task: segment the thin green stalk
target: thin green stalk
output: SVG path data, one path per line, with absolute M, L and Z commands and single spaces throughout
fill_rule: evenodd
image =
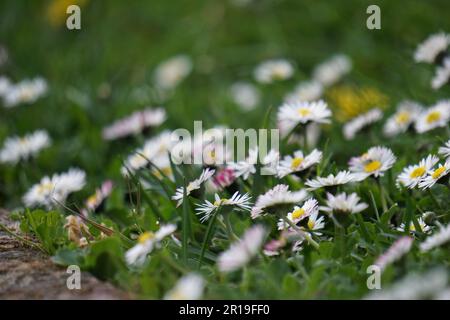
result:
M 306 232 L 303 231 L 285 216 L 284 215 L 280 215 L 283 220 L 291 227 L 295 230 L 303 237 L 307 240 L 308 243 L 312 245 L 315 249 L 319 249 L 319 244 L 313 240 L 310 234 Z
M 210 240 L 212 235 L 213 227 L 217 217 L 221 209 L 220 205 L 215 211 L 210 219 L 206 232 L 203 242 L 201 250 L 199 259 L 198 268 L 200 268 L 203 260 L 206 249 L 206 247 Z
M 0 229 L 4 230 L 3 231 L 27 245 L 33 248 L 35 248 L 46 254 L 49 254 L 49 252 L 39 245 L 28 240 L 20 236 L 12 231 L 7 227 L 4 225 L 0 223 Z

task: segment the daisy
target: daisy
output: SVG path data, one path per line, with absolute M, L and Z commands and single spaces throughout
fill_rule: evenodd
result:
M 450 224 L 448 225 L 440 228 L 440 230 L 436 232 L 432 235 L 426 238 L 424 242 L 420 244 L 420 249 L 422 252 L 426 252 L 431 250 L 432 249 L 442 245 L 449 242 L 450 240 Z
M 277 208 L 285 208 L 285 207 L 297 204 L 304 200 L 307 196 L 307 192 L 303 190 L 292 192 L 288 190 L 288 186 L 283 184 L 279 184 L 274 187 L 268 191 L 264 194 L 259 196 L 254 206 L 251 210 L 251 217 L 254 219 Z
M 326 202 L 327 206 L 322 206 L 318 209 L 330 213 L 336 213 L 340 214 L 342 213 L 347 214 L 351 214 L 358 213 L 368 208 L 367 204 L 363 202 L 359 203 L 360 199 L 359 196 L 355 193 L 348 195 L 345 193 L 341 193 L 335 196 L 327 192 L 327 198 Z
M 143 110 L 134 112 L 129 116 L 125 118 L 121 119 L 106 127 L 102 131 L 103 139 L 108 140 L 113 140 L 125 137 L 131 135 L 135 135 L 141 132 L 148 127 L 155 127 L 161 125 L 166 119 L 166 113 L 164 109 L 160 108 L 154 109 L 148 108 Z
M 450 161 L 447 161 L 443 164 L 439 164 L 439 166 L 435 169 L 431 169 L 428 171 L 426 176 L 422 178 L 421 182 L 419 184 L 419 188 L 422 189 L 426 189 L 430 188 L 437 182 L 448 175 L 450 171 Z
M 446 52 L 450 43 L 450 36 L 442 32 L 440 33 L 431 35 L 423 42 L 418 46 L 415 52 L 414 57 L 415 61 L 418 62 L 430 63 L 431 64 L 437 62 L 438 57 Z
M 196 211 L 197 211 L 196 215 L 204 215 L 199 219 L 202 223 L 206 221 L 211 217 L 212 213 L 220 207 L 226 207 L 233 208 L 240 211 L 251 211 L 251 204 L 250 200 L 252 198 L 247 194 L 240 194 L 237 190 L 230 199 L 220 198 L 216 192 L 215 197 L 215 201 L 212 203 L 207 200 L 206 199 L 204 203 L 197 205 Z
M 301 172 L 320 162 L 322 159 L 322 152 L 316 149 L 314 149 L 311 153 L 305 156 L 301 150 L 296 151 L 293 156 L 289 155 L 285 157 L 280 162 L 278 169 L 278 177 L 282 178 L 290 174 L 295 173 Z
M 295 225 L 314 214 L 318 214 L 318 201 L 312 197 L 304 202 L 303 206 L 299 207 L 300 206 L 294 206 L 294 211 L 287 213 L 287 219 Z M 284 230 L 290 226 L 284 219 L 280 219 L 278 223 L 278 230 Z
M 131 154 L 126 160 L 123 168 L 122 169 L 122 175 L 128 175 L 128 170 L 132 172 L 138 171 L 138 170 L 147 166 L 150 160 L 161 169 L 167 170 L 167 166 L 171 167 L 170 166 L 169 153 L 171 149 L 173 142 L 171 138 L 171 132 L 165 131 L 157 136 L 146 141 L 143 147 L 138 149 Z
M 320 99 L 322 95 L 323 91 L 323 87 L 320 82 L 314 81 L 305 81 L 298 84 L 294 90 L 294 91 L 288 94 L 285 99 L 286 103 L 291 103 L 307 101 L 311 102 Z
M 142 233 L 138 238 L 138 242 L 135 246 L 128 250 L 125 254 L 125 258 L 128 265 L 141 266 L 145 261 L 148 254 L 152 252 L 154 248 L 160 247 L 160 242 L 166 237 L 172 235 L 176 229 L 176 225 L 172 224 L 162 225 L 157 232 L 154 233 L 149 231 Z
M 259 225 L 255 225 L 246 231 L 243 236 L 241 240 L 232 244 L 229 249 L 225 251 L 220 254 L 217 261 L 218 267 L 221 272 L 231 272 L 240 269 L 251 261 L 253 257 L 257 254 L 261 247 L 264 239 L 266 235 L 266 231 L 263 226 Z
M 318 218 L 318 211 L 316 211 L 309 216 L 308 220 L 307 225 L 306 225 L 309 231 L 313 231 L 315 235 L 320 236 L 322 235 L 322 233 L 317 231 L 322 229 L 325 227 L 324 216 L 320 216 L 322 217 Z
M 357 182 L 363 180 L 365 177 L 365 175 L 354 173 L 347 171 L 339 171 L 336 175 L 330 174 L 326 177 L 317 177 L 314 179 L 306 180 L 305 185 L 309 187 L 307 190 L 315 190 L 323 187 L 327 188 L 328 187 L 332 187 L 349 183 L 350 182 Z
M 202 172 L 199 178 L 196 179 L 190 182 L 189 183 L 186 188 L 186 196 L 188 196 L 194 191 L 200 189 L 200 188 L 202 184 L 213 176 L 215 172 L 215 170 L 211 170 L 210 168 L 205 168 Z M 184 195 L 184 187 L 180 187 L 176 189 L 176 192 L 172 199 L 179 202 L 177 202 L 177 207 L 181 205 L 183 201 Z
M 432 80 L 431 85 L 434 90 L 436 90 L 440 88 L 449 82 L 450 78 L 450 58 L 446 57 L 448 58 L 445 58 L 442 64 L 443 65 L 436 68 L 436 72 L 434 77 Z
M 14 164 L 22 160 L 26 160 L 31 157 L 35 156 L 43 149 L 50 146 L 51 140 L 47 132 L 43 130 L 39 130 L 21 137 L 14 136 L 6 139 L 3 147 L 0 151 L 0 162 L 6 163 L 10 163 Z
M 191 73 L 192 69 L 192 61 L 188 56 L 184 55 L 177 55 L 165 61 L 158 65 L 154 73 L 154 80 L 159 87 L 167 90 L 175 88 L 179 83 Z
M 413 101 L 403 101 L 398 105 L 397 110 L 386 122 L 383 128 L 384 135 L 388 137 L 392 137 L 399 134 L 407 131 L 409 127 L 413 124 L 420 114 L 423 109 L 421 105 Z
M 384 270 L 387 266 L 400 259 L 411 250 L 412 245 L 413 241 L 413 238 L 407 236 L 403 236 L 395 241 L 389 248 L 386 252 L 379 256 L 375 262 L 375 265 L 379 266 L 381 270 Z
M 282 134 L 284 136 L 295 128 L 298 124 L 305 124 L 313 122 L 318 123 L 330 123 L 331 112 L 326 103 L 322 99 L 317 101 L 310 102 L 302 101 L 304 102 L 296 101 L 283 104 L 280 108 L 277 114 L 278 128 L 283 131 Z
M 446 100 L 442 100 L 433 106 L 423 111 L 417 118 L 415 124 L 415 128 L 418 133 L 423 133 L 439 127 L 443 127 L 447 126 L 450 118 L 450 101 Z
M 422 180 L 426 175 L 429 170 L 434 167 L 439 160 L 436 156 L 432 155 L 428 155 L 427 158 L 422 159 L 418 164 L 405 167 L 402 172 L 397 178 L 396 183 L 398 187 L 403 186 L 411 189 L 417 186 Z
M 351 60 L 345 55 L 340 54 L 334 56 L 316 67 L 313 72 L 313 79 L 325 86 L 330 86 L 338 82 L 345 75 L 351 71 L 352 65 Z
M 212 180 L 209 180 L 209 185 L 211 189 L 211 190 L 215 190 L 217 191 L 222 190 L 230 186 L 235 182 L 236 178 L 234 174 L 234 170 L 233 170 L 229 168 L 224 168 L 220 170 L 213 176 Z
M 448 140 L 443 147 L 440 147 L 438 151 L 439 154 L 447 158 L 447 159 L 450 158 L 450 140 Z
M 201 299 L 204 290 L 205 282 L 203 278 L 199 275 L 195 273 L 191 273 L 186 275 L 179 279 L 174 288 L 173 288 L 165 295 L 164 300 L 196 300 Z
M 429 226 L 424 222 L 423 217 L 419 217 L 417 220 L 421 230 L 419 231 L 425 233 L 429 233 L 431 230 L 430 226 Z M 410 233 L 414 233 L 417 231 L 413 221 L 411 221 L 409 227 L 409 231 Z M 399 231 L 404 232 L 405 230 L 405 223 L 401 223 L 401 225 L 396 229 Z
M 9 89 L 3 96 L 4 103 L 5 107 L 9 108 L 14 107 L 20 104 L 26 103 L 27 104 L 31 104 L 38 100 L 41 97 L 46 94 L 47 90 L 47 82 L 42 78 L 36 78 L 32 79 L 26 79 L 16 84 L 12 85 Z
M 235 177 L 242 177 L 242 179 L 247 180 L 251 174 L 256 174 L 256 168 L 257 162 L 259 155 L 259 149 L 257 146 L 249 150 L 249 155 L 245 160 L 236 162 L 229 162 L 226 167 L 233 170 Z M 275 174 L 278 163 L 279 157 L 278 151 L 271 149 L 263 158 L 260 162 L 262 167 L 260 172 L 265 175 Z
M 40 183 L 33 186 L 23 197 L 23 201 L 27 207 L 32 207 L 41 205 L 49 209 L 53 207 L 55 203 L 64 203 L 69 194 L 80 190 L 84 187 L 86 174 L 83 170 L 71 168 L 68 172 L 60 174 L 55 174 L 51 177 L 47 176 L 41 179 Z
M 260 93 L 256 87 L 252 84 L 248 82 L 237 82 L 232 85 L 230 89 L 230 94 L 235 104 L 239 106 L 242 110 L 247 111 L 253 110 L 260 102 L 261 98 Z
M 358 157 L 354 157 L 350 159 L 349 163 L 349 167 L 350 171 L 364 175 L 367 177 L 371 175 L 375 177 L 383 176 L 385 171 L 386 171 L 392 167 L 396 160 L 396 158 L 392 152 L 389 148 L 377 146 L 371 148 L 364 154 Z
M 354 118 L 348 122 L 343 126 L 343 131 L 344 137 L 348 140 L 354 139 L 355 135 L 364 128 L 382 119 L 384 113 L 380 109 L 374 108 L 365 113 Z
M 275 81 L 279 81 L 284 80 L 291 78 L 294 72 L 294 69 L 291 63 L 286 60 L 279 59 L 277 60 L 269 60 L 262 63 L 255 69 L 254 74 L 255 79 L 259 82 L 265 84 L 269 84 Z
M 88 197 L 85 203 L 85 208 L 82 209 L 81 212 L 84 216 L 88 216 L 89 211 L 94 211 L 99 207 L 100 207 L 104 200 L 111 194 L 113 187 L 113 182 L 110 180 L 104 181 L 100 188 L 96 189 L 95 193 Z

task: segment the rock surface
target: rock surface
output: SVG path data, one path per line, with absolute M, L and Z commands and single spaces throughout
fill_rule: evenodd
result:
M 88 273 L 81 273 L 81 289 L 68 290 L 66 283 L 68 278 L 71 274 L 67 274 L 66 269 L 53 264 L 49 257 L 42 253 L 38 250 L 25 245 L 12 236 L 0 230 L 0 299 L 125 299 L 129 298 L 127 294 L 117 289 L 111 285 L 100 281 Z M 0 222 L 11 230 L 17 232 L 18 226 L 9 220 L 6 211 L 0 209 Z

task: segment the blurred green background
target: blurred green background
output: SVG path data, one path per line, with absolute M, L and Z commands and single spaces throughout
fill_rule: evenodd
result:
M 0 141 L 13 134 L 21 135 L 41 128 L 48 130 L 54 142 L 52 147 L 43 152 L 27 172 L 25 185 L 29 186 L 45 175 L 77 166 L 87 171 L 90 188 L 88 193 L 105 178 L 120 178 L 119 167 L 124 156 L 143 142 L 139 139 L 107 143 L 101 140 L 101 127 L 144 106 L 165 106 L 169 118 L 161 128 L 192 128 L 194 120 L 203 120 L 206 127 L 222 124 L 240 128 L 259 127 L 269 106 L 277 107 L 281 103 L 283 95 L 294 87 L 297 82 L 308 79 L 314 66 L 336 53 L 345 53 L 353 59 L 353 70 L 346 80 L 349 85 L 374 87 L 389 98 L 388 106 L 394 106 L 399 101 L 406 98 L 429 104 L 448 96 L 449 88 L 433 93 L 429 83 L 434 71 L 431 67 L 414 63 L 412 56 L 417 44 L 431 33 L 450 30 L 450 4 L 449 0 L 419 1 L 326 1 L 308 0 L 302 1 L 272 0 L 250 1 L 248 5 L 239 6 L 230 1 L 192 0 L 164 1 L 28 1 L 6 0 L 0 2 L 0 42 L 9 52 L 9 63 L 0 67 L 0 73 L 15 81 L 40 75 L 48 80 L 49 94 L 35 103 L 10 109 L 0 108 Z M 294 78 L 280 84 L 260 86 L 263 94 L 262 104 L 255 110 L 248 113 L 239 110 L 228 97 L 229 85 L 238 80 L 251 80 L 254 67 L 263 60 L 280 57 L 295 62 L 296 72 Z M 194 61 L 194 71 L 177 89 L 171 98 L 163 102 L 152 86 L 152 73 L 159 62 L 181 53 L 189 55 Z M 0 166 L 0 205 L 18 205 L 25 188 L 12 167 Z M 324 138 L 334 140 L 330 147 L 340 165 L 344 165 L 349 156 L 360 151 L 357 143 L 350 149 L 341 138 L 329 132 Z M 80 3 L 82 30 L 68 30 L 65 25 L 67 4 Z M 367 30 L 366 25 L 366 7 L 374 3 L 381 7 L 381 30 Z M 391 142 L 408 159 L 408 142 L 404 139 Z

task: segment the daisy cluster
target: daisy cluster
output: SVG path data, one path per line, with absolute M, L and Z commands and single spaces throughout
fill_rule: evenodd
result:
M 387 248 L 380 250 L 361 240 L 354 246 L 383 271 L 418 252 L 424 254 L 448 244 L 450 240 L 449 224 L 444 227 L 445 215 L 424 214 L 422 209 L 432 200 L 439 206 L 443 201 L 435 198 L 433 191 L 445 189 L 448 193 L 450 174 L 450 141 L 436 145 L 430 137 L 434 134 L 447 135 L 450 116 L 450 100 L 440 100 L 430 106 L 411 100 L 402 100 L 387 118 L 381 108 L 375 107 L 342 124 L 334 120 L 333 106 L 328 103 L 326 93 L 352 71 L 352 62 L 348 56 L 339 53 L 315 67 L 309 78 L 298 83 L 280 97 L 273 121 L 282 134 L 282 149 L 270 149 L 264 155 L 259 145 L 248 147 L 242 159 L 235 159 L 223 140 L 227 128 L 219 125 L 182 143 L 173 140 L 172 132 L 164 126 L 169 117 L 164 107 L 149 107 L 135 112 L 104 127 L 98 135 L 113 149 L 122 142 L 140 140 L 140 146 L 131 146 L 116 173 L 137 188 L 129 187 L 130 203 L 144 192 L 152 211 L 165 210 L 159 217 L 149 219 L 136 208 L 130 209 L 130 216 L 137 218 L 122 236 L 126 238 L 128 247 L 122 256 L 128 267 L 137 273 L 151 265 L 152 256 L 162 251 L 168 265 L 174 266 L 171 253 L 178 258 L 181 247 L 188 256 L 187 245 L 197 245 L 200 232 L 205 232 L 202 245 L 195 249 L 199 267 L 207 260 L 220 273 L 231 273 L 241 270 L 251 263 L 302 255 L 339 242 L 370 224 L 371 229 L 383 225 L 383 233 L 388 235 L 381 244 Z M 288 82 L 295 77 L 296 65 L 288 59 L 272 59 L 255 66 L 252 79 L 236 81 L 227 89 L 232 101 L 248 113 L 262 104 L 262 87 L 268 90 L 277 82 Z M 49 210 L 66 203 L 71 194 L 83 189 L 87 183 L 83 169 L 72 168 L 65 172 L 44 176 L 22 196 L 25 207 L 43 207 Z M 110 229 L 90 219 L 113 193 L 113 182 L 107 179 L 84 203 L 79 215 L 69 215 L 64 226 L 70 241 L 83 248 L 110 235 Z M 50 135 L 43 129 L 25 135 L 6 138 L 0 151 L 0 163 L 11 166 L 26 165 L 52 144 Z M 414 56 L 415 61 L 438 65 L 432 88 L 438 89 L 449 82 L 450 58 L 447 53 L 450 37 L 444 33 L 432 36 L 419 46 Z M 158 88 L 170 94 L 194 71 L 194 64 L 189 56 L 181 54 L 168 59 L 154 68 L 152 80 Z M 0 80 L 0 95 L 6 108 L 33 102 L 46 93 L 47 83 L 39 78 L 14 84 L 2 76 Z M 199 299 L 203 294 L 205 281 L 200 274 L 183 271 L 184 275 L 164 297 L 168 299 Z M 370 146 L 344 159 L 335 156 L 321 143 L 320 136 L 328 134 L 333 144 L 335 131 L 350 145 L 352 140 L 361 138 L 370 141 Z M 426 154 L 406 165 L 391 143 L 397 137 L 425 137 L 427 145 L 416 150 L 426 150 Z M 392 296 L 403 296 L 408 283 L 393 288 Z M 378 126 L 386 140 L 374 142 L 367 137 L 376 136 Z M 190 240 L 187 233 L 192 226 L 197 229 Z M 423 203 L 412 201 L 413 197 L 427 198 Z M 102 232 L 90 232 L 89 223 Z M 191 160 L 199 158 L 203 160 L 200 164 Z M 145 229 L 139 224 L 145 220 Z

